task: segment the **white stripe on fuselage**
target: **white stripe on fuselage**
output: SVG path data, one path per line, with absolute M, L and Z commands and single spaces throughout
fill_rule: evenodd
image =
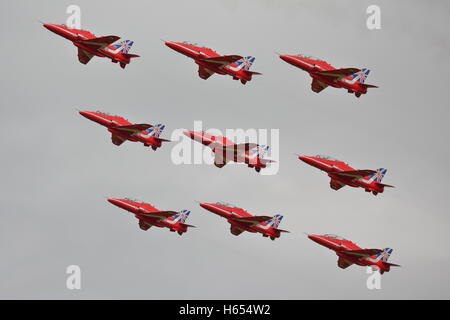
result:
M 114 120 L 106 118 L 107 117 L 103 117 L 95 113 L 88 113 L 92 116 L 98 119 L 109 121 L 111 123 L 113 123 L 119 126 L 121 125 L 121 124 Z
M 351 249 L 347 247 L 343 244 L 339 244 L 330 240 L 329 239 L 325 237 L 321 237 L 320 239 L 333 245 L 336 246 L 342 247 L 348 250 L 352 250 Z
M 115 199 L 116 201 L 121 203 L 126 206 L 130 208 L 133 208 L 139 210 L 142 208 L 137 206 L 132 205 L 129 203 L 119 199 Z
M 214 205 L 215 204 L 211 204 L 209 205 L 216 209 L 224 213 L 230 214 L 233 215 L 240 217 L 243 217 L 237 213 L 223 209 Z
M 293 59 L 303 64 L 313 68 L 317 68 L 320 69 L 325 70 L 324 68 L 319 65 L 313 64 L 311 64 L 297 57 L 293 56 L 291 56 Z

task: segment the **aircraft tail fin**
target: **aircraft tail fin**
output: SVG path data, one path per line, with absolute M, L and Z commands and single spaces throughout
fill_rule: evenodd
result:
M 364 83 L 368 76 L 370 72 L 370 70 L 365 68 L 362 68 L 361 70 L 351 75 L 350 77 L 354 80 L 362 84 Z M 369 86 L 371 85 L 367 85 L 365 86 Z
M 393 249 L 389 248 L 384 248 L 383 251 L 375 255 L 375 258 L 376 256 L 377 260 L 380 260 L 386 263 L 387 263 L 388 260 L 393 251 Z
M 248 71 L 249 71 L 251 66 L 254 62 L 255 61 L 255 57 L 249 56 L 247 56 L 235 62 L 236 66 L 240 69 L 242 69 Z
M 270 225 L 273 228 L 277 229 L 277 228 L 281 222 L 281 221 L 283 218 L 283 216 L 279 214 L 276 214 L 269 220 L 265 222 Z
M 183 224 L 184 224 L 188 217 L 190 213 L 190 211 L 188 210 L 181 210 L 180 212 L 170 217 L 177 221 Z
M 125 40 L 116 44 L 112 45 L 112 47 L 116 49 L 116 52 L 120 52 L 125 54 L 129 53 L 128 52 L 131 48 L 134 42 L 130 40 Z
M 159 137 L 165 128 L 165 125 L 163 124 L 158 124 L 154 126 L 149 128 L 146 130 L 144 130 L 150 134 L 150 136 L 155 136 L 153 137 L 159 138 Z
M 378 183 L 382 183 L 381 182 L 383 178 L 387 172 L 387 169 L 381 168 L 380 168 L 376 170 L 376 173 L 374 173 L 368 176 L 370 179 Z
M 252 154 L 256 154 L 258 157 L 263 158 L 267 153 L 269 149 L 269 146 L 265 145 L 260 145 L 250 150 L 251 155 Z

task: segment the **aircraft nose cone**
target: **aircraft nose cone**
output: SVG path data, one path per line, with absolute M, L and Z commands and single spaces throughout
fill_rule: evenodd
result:
M 309 163 L 310 160 L 308 156 L 302 155 L 298 156 L 298 158 L 304 162 Z
M 117 199 L 109 198 L 108 197 L 107 201 L 114 205 L 118 206 L 118 202 Z
M 79 114 L 88 119 L 92 119 L 92 115 L 91 112 L 87 111 L 79 111 Z
M 280 59 L 284 60 L 286 62 L 291 63 L 292 59 L 289 55 L 280 55 Z
M 199 205 L 203 208 L 207 210 L 211 209 L 210 208 L 210 204 L 206 203 L 200 203 Z
M 287 61 L 288 58 L 287 57 L 289 56 L 283 55 L 278 56 L 281 58 L 279 59 L 283 59 L 281 60 Z
M 172 49 L 175 49 L 176 46 L 174 42 L 165 42 L 165 45 Z
M 308 235 L 308 238 L 315 242 L 320 243 L 320 239 L 319 236 L 315 235 Z
M 43 24 L 44 27 L 50 31 L 57 33 L 57 29 L 55 25 L 53 24 Z

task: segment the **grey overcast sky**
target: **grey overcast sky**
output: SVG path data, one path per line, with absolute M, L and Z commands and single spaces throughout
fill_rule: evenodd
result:
M 448 95 L 449 49 L 448 24 L 450 9 L 449 1 L 281 1 L 269 0 L 173 1 L 42 1 L 1 1 L 0 6 L 2 44 L 1 111 L 0 121 L 2 162 L 0 245 L 0 298 L 44 299 L 48 298 L 225 299 L 377 299 L 450 298 L 450 269 L 448 193 L 449 126 Z M 262 176 L 247 168 L 233 165 L 219 169 L 206 165 L 173 165 L 170 144 L 155 152 L 139 144 L 126 142 L 120 148 L 112 145 L 106 129 L 80 116 L 76 109 L 101 110 L 126 116 L 131 122 L 166 123 L 165 138 L 176 128 L 192 128 L 195 120 L 202 120 L 205 128 L 280 129 L 280 171 L 274 176 Z M 135 41 L 131 53 L 142 55 L 123 70 L 106 59 L 95 58 L 86 66 L 79 63 L 74 45 L 42 27 L 39 22 L 60 23 L 67 21 L 66 7 L 72 3 L 81 6 L 81 26 L 99 36 L 112 34 Z M 310 76 L 282 61 L 274 52 L 292 54 L 300 52 L 320 57 L 336 67 L 366 67 L 372 70 L 367 82 L 380 86 L 358 99 L 341 89 L 328 88 L 319 94 L 310 91 Z M 403 266 L 383 275 L 381 291 L 366 289 L 367 269 L 355 266 L 339 270 L 334 253 L 308 240 L 302 232 L 339 234 L 366 248 L 394 248 L 390 260 Z M 206 81 L 199 78 L 193 61 L 164 46 L 160 39 L 176 41 L 190 40 L 213 48 L 223 54 L 255 55 L 253 70 L 264 73 L 245 86 L 229 77 L 215 75 Z M 385 167 L 389 170 L 383 181 L 397 186 L 376 197 L 357 189 L 330 190 L 327 175 L 299 161 L 293 154 L 330 154 L 360 169 Z M 200 208 L 195 201 L 228 201 L 257 214 L 284 214 L 281 228 L 292 231 L 274 242 L 255 234 L 230 235 L 228 222 Z M 198 226 L 181 237 L 164 229 L 141 231 L 132 215 L 109 204 L 103 196 L 129 196 L 148 201 L 161 209 L 192 210 L 188 223 Z M 76 264 L 82 269 L 82 290 L 66 290 L 66 266 Z M 382 30 L 371 31 L 366 28 L 366 7 L 372 4 L 380 5 Z

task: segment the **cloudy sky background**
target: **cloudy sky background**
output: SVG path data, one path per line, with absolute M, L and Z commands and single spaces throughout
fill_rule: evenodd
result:
M 447 21 L 450 9 L 448 1 L 313 1 L 275 0 L 165 1 L 100 1 L 17 1 L 0 3 L 3 72 L 0 117 L 2 161 L 0 244 L 0 298 L 44 299 L 48 298 L 227 299 L 377 299 L 450 298 L 450 270 L 448 195 L 449 125 L 448 96 L 449 46 Z M 137 143 L 124 143 L 120 148 L 112 145 L 106 129 L 80 116 L 76 109 L 101 110 L 122 115 L 133 122 L 166 123 L 165 138 L 176 128 L 192 128 L 195 120 L 202 120 L 205 128 L 280 129 L 279 174 L 265 177 L 242 166 L 174 165 L 170 159 L 172 143 L 155 152 Z M 39 22 L 62 23 L 67 19 L 66 8 L 72 3 L 82 7 L 81 26 L 99 36 L 111 34 L 136 41 L 131 53 L 142 55 L 123 70 L 106 59 L 94 58 L 86 67 L 78 62 L 74 45 L 43 28 Z M 318 95 L 310 90 L 310 76 L 280 60 L 274 52 L 293 54 L 301 52 L 323 58 L 336 67 L 366 67 L 372 70 L 367 83 L 381 86 L 358 99 L 342 90 L 328 88 Z M 355 266 L 342 270 L 336 266 L 336 254 L 308 240 L 302 232 L 339 234 L 366 248 L 394 248 L 390 261 L 403 266 L 383 275 L 381 291 L 366 289 L 367 269 Z M 160 39 L 176 41 L 188 40 L 210 46 L 222 54 L 252 55 L 257 58 L 252 70 L 264 73 L 245 86 L 229 77 L 215 75 L 206 81 L 199 78 L 194 62 L 164 46 Z M 357 189 L 345 187 L 337 192 L 329 188 L 327 175 L 299 161 L 293 154 L 329 154 L 361 169 L 388 168 L 383 182 L 397 186 L 376 197 Z M 205 202 L 228 201 L 257 214 L 284 214 L 281 228 L 292 231 L 274 242 L 255 234 L 230 235 L 227 221 L 200 208 L 195 200 Z M 187 223 L 199 226 L 182 236 L 157 228 L 142 232 L 132 215 L 109 204 L 103 196 L 129 196 L 148 201 L 160 209 L 193 211 Z M 67 265 L 78 264 L 82 271 L 82 289 L 74 292 L 65 288 Z M 366 28 L 366 7 L 372 3 L 381 6 L 382 30 L 371 31 Z

